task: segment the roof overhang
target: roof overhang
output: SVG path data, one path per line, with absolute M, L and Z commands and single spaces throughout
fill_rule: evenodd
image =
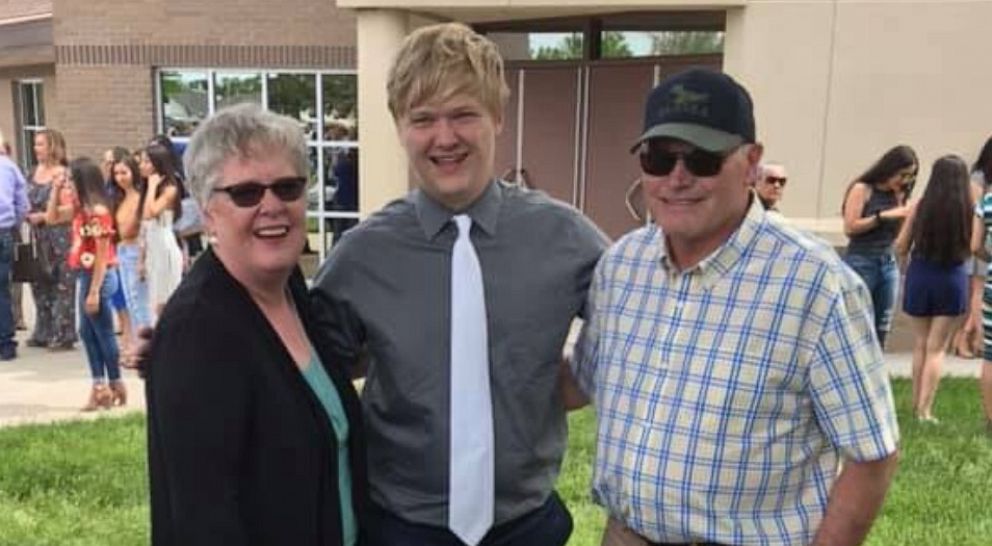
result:
M 480 24 L 526 20 L 583 17 L 623 12 L 723 10 L 747 6 L 748 0 L 574 0 L 566 2 L 556 0 L 337 0 L 337 7 L 360 10 L 379 9 L 406 11 L 425 18 L 441 21 L 459 21 L 471 24 Z
M 53 39 L 53 33 L 52 14 L 48 14 L 4 19 L 0 19 L 0 68 L 28 65 L 51 64 L 55 62 L 55 51 Z

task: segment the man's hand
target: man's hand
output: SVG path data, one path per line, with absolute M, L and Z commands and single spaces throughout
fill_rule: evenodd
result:
M 564 407 L 568 411 L 579 409 L 589 404 L 589 400 L 581 390 L 575 377 L 571 370 L 568 357 L 562 359 L 559 370 L 559 375 L 558 384 Z
M 898 452 L 878 461 L 862 462 L 845 461 L 844 466 L 832 489 L 825 515 L 811 546 L 853 546 L 860 545 L 866 536 L 883 502 L 898 463 Z

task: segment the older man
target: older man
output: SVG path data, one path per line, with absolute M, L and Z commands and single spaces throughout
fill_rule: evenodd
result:
M 494 174 L 495 139 L 502 127 L 506 90 L 502 63 L 494 44 L 461 24 L 442 24 L 419 29 L 405 39 L 389 73 L 389 107 L 418 188 L 345 233 L 316 278 L 313 294 L 324 329 L 334 337 L 332 350 L 340 363 L 354 363 L 369 357 L 363 399 L 367 431 L 370 492 L 374 505 L 367 529 L 372 546 L 475 546 L 554 546 L 566 543 L 572 527 L 570 515 L 553 490 L 566 442 L 564 404 L 558 388 L 562 348 L 573 318 L 581 313 L 593 268 L 605 246 L 605 237 L 575 209 L 541 194 L 499 181 Z
M 763 163 L 760 168 L 758 177 L 755 184 L 755 188 L 762 205 L 767 210 L 778 212 L 778 204 L 782 198 L 786 184 L 788 181 L 788 173 L 783 165 L 776 163 Z
M 644 131 L 636 148 L 643 174 L 645 196 L 656 224 L 630 233 L 608 250 L 597 267 L 587 304 L 590 320 L 576 347 L 574 365 L 579 383 L 597 407 L 598 435 L 592 494 L 611 514 L 603 545 L 694 544 L 856 545 L 863 540 L 882 502 L 896 464 L 897 426 L 888 379 L 873 329 L 867 289 L 831 250 L 768 216 L 749 188 L 761 158 L 749 93 L 728 75 L 694 69 L 665 79 L 647 98 Z

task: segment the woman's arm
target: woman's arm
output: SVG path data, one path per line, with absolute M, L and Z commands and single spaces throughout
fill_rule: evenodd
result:
M 871 194 L 871 188 L 865 183 L 858 181 L 853 184 L 845 199 L 843 210 L 843 214 L 844 232 L 848 237 L 868 232 L 878 227 L 882 221 L 881 217 L 878 215 L 866 217 L 862 217 L 863 210 Z
M 49 225 L 68 223 L 72 219 L 74 212 L 74 206 L 70 204 L 61 204 L 62 199 L 61 196 L 63 190 L 61 183 L 57 184 L 54 180 L 43 221 Z
M 902 225 L 894 244 L 895 252 L 903 261 L 909 253 L 911 247 L 913 226 L 916 212 L 916 207 L 914 203 L 909 212 L 906 220 Z
M 991 261 L 984 243 L 986 235 L 986 230 L 983 219 L 978 216 L 974 216 L 973 225 L 971 236 L 971 250 L 973 255 L 984 261 Z
M 85 301 L 85 311 L 91 315 L 95 315 L 99 312 L 101 289 L 105 278 L 109 260 L 110 242 L 111 233 L 104 224 L 95 219 L 104 215 L 109 216 L 109 210 L 99 205 L 94 211 L 95 218 L 91 225 L 91 233 L 98 230 L 93 236 L 95 240 L 95 257 L 89 289 Z
M 246 448 L 250 448 L 248 430 L 251 417 L 251 384 L 244 363 L 252 357 L 237 347 L 236 339 L 219 315 L 194 302 L 173 307 L 160 318 L 147 367 L 149 460 L 153 533 L 173 538 L 174 544 L 250 544 L 243 518 L 245 498 L 241 487 Z M 251 439 L 256 442 L 266 441 L 264 437 Z
M 162 181 L 160 175 L 152 175 L 149 179 L 148 195 L 145 200 L 143 214 L 143 219 L 153 219 L 158 217 L 162 211 L 169 209 L 173 207 L 178 196 L 178 191 L 175 185 L 168 185 L 156 198 L 157 189 Z

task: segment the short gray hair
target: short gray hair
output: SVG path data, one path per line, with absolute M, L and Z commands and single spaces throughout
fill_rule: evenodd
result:
M 304 133 L 297 120 L 264 110 L 259 105 L 243 103 L 222 109 L 202 123 L 193 134 L 183 156 L 183 161 L 190 190 L 201 206 L 205 206 L 220 176 L 220 171 L 227 160 L 234 158 L 249 158 L 276 151 L 284 151 L 299 175 L 309 177 L 309 163 Z

